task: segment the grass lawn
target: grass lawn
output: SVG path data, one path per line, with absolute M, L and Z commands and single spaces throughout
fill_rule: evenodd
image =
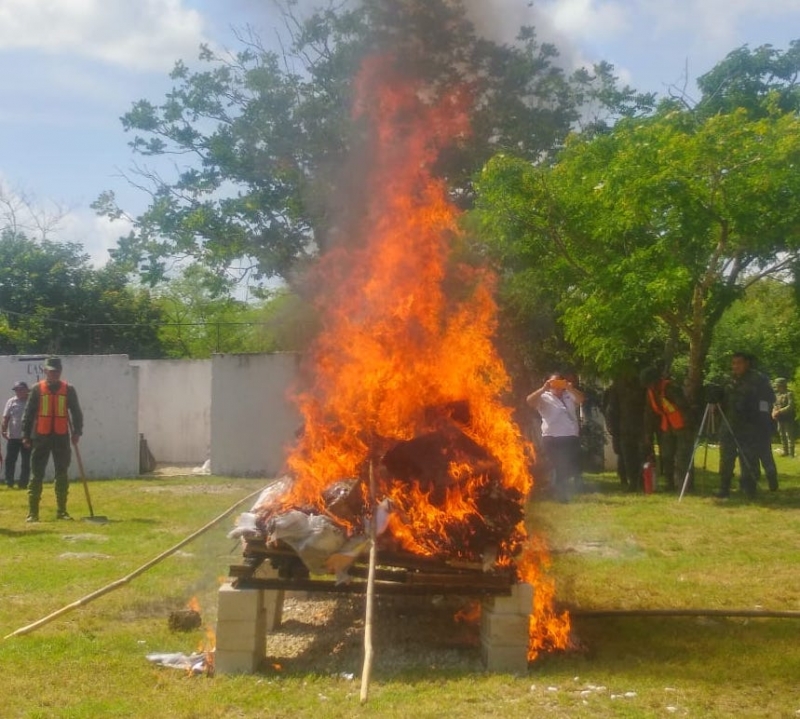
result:
M 737 495 L 722 503 L 711 497 L 717 483 L 713 474 L 717 461 L 714 449 L 699 449 L 696 490 L 679 503 L 673 494 L 632 495 L 621 492 L 613 475 L 590 475 L 587 492 L 566 505 L 543 500 L 530 503 L 530 523 L 549 536 L 559 602 L 572 609 L 576 650 L 540 658 L 524 676 L 463 673 L 423 666 L 401 673 L 373 672 L 369 703 L 359 706 L 359 679 L 321 673 L 204 677 L 152 665 L 144 656 L 151 652 L 193 652 L 203 641 L 205 632 L 173 633 L 166 617 L 196 597 L 207 625 L 216 621 L 216 591 L 230 564 L 240 560 L 239 546 L 224 536 L 234 523 L 231 517 L 130 582 L 26 635 L 0 641 L 3 693 L 0 717 L 400 717 L 661 717 L 800 717 L 800 619 L 696 617 L 591 616 L 598 609 L 737 609 L 800 610 L 800 459 L 777 458 L 782 489 L 747 503 Z M 40 524 L 25 525 L 27 496 L 18 490 L 0 489 L 0 633 L 4 636 L 133 572 L 263 485 L 264 481 L 210 477 L 184 477 L 90 482 L 94 512 L 110 518 L 110 523 L 56 522 L 52 485 L 45 485 Z M 76 518 L 88 513 L 79 482 L 71 490 L 70 511 Z

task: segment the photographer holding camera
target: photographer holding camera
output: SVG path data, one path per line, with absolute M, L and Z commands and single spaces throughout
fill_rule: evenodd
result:
M 556 495 L 560 502 L 568 502 L 570 494 L 568 482 L 571 478 L 577 487 L 581 484 L 579 407 L 585 400 L 585 395 L 560 373 L 553 373 L 541 387 L 530 394 L 526 399 L 527 404 L 537 410 L 542 418 L 542 442 L 544 451 L 553 469 L 553 482 Z

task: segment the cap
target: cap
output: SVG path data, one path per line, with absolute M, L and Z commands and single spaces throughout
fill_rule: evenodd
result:
M 25 389 L 29 389 L 29 388 L 26 382 L 22 381 L 18 381 L 13 385 L 12 390 Z
M 49 357 L 45 360 L 44 367 L 45 370 L 62 370 L 61 358 L 56 357 Z
M 779 377 L 774 380 L 775 385 L 783 385 L 787 384 L 787 379 L 782 377 Z

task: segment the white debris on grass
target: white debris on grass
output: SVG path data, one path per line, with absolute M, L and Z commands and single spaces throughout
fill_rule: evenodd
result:
M 211 475 L 211 462 L 210 458 L 206 460 L 202 466 L 193 468 L 191 473 L 194 475 Z
M 207 670 L 207 658 L 206 653 L 196 652 L 188 655 L 183 653 L 153 653 L 146 655 L 146 659 L 155 664 L 169 668 L 178 669 L 194 674 L 204 674 Z

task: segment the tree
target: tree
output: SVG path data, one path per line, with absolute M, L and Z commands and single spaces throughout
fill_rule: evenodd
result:
M 710 117 L 721 112 L 730 112 L 737 109 L 745 109 L 752 118 L 766 117 L 772 107 L 782 113 L 800 112 L 800 41 L 794 40 L 787 51 L 782 51 L 769 45 L 763 45 L 753 50 L 744 45 L 730 53 L 709 72 L 698 78 L 697 83 L 702 94 L 700 102 L 693 109 L 704 117 Z
M 243 49 L 228 58 L 203 48 L 200 56 L 210 69 L 194 73 L 178 62 L 171 77 L 177 84 L 160 106 L 140 99 L 122 119 L 125 130 L 133 133 L 132 150 L 147 158 L 173 158 L 179 163 L 177 178 L 166 179 L 154 170 L 139 169 L 141 187 L 151 194 L 151 203 L 112 255 L 152 284 L 163 278 L 173 257 L 188 258 L 217 273 L 237 272 L 259 282 L 271 277 L 291 278 L 297 266 L 347 232 L 347 218 L 340 208 L 370 188 L 360 187 L 358 146 L 362 128 L 351 117 L 352 83 L 362 59 L 372 53 L 391 53 L 403 70 L 424 78 L 433 102 L 439 94 L 459 86 L 469 92 L 473 109 L 473 135 L 461 138 L 438 160 L 437 173 L 448 180 L 454 198 L 468 206 L 473 199 L 472 175 L 493 153 L 508 148 L 528 159 L 541 158 L 560 146 L 569 128 L 580 119 L 580 105 L 594 101 L 593 127 L 602 124 L 602 107 L 623 115 L 649 103 L 649 98 L 618 87 L 610 65 L 600 64 L 592 74 L 584 70 L 569 79 L 556 63 L 556 48 L 538 43 L 533 28 L 523 28 L 517 45 L 498 45 L 478 37 L 459 0 L 408 0 L 403 3 L 365 0 L 355 9 L 319 10 L 303 22 L 287 12 L 288 45 L 279 52 L 269 51 L 252 34 L 241 36 Z M 96 210 L 113 218 L 122 212 L 109 192 L 95 202 Z
M 800 365 L 800 315 L 792 286 L 776 278 L 767 278 L 748 288 L 742 297 L 734 302 L 726 311 L 715 328 L 706 364 L 706 376 L 717 381 L 730 374 L 730 354 L 735 351 L 743 351 L 756 355 L 758 368 L 773 378 L 780 376 L 791 379 Z
M 483 171 L 479 185 L 479 216 L 488 241 L 500 260 L 514 267 L 525 267 L 555 294 L 566 335 L 584 359 L 610 374 L 660 339 L 670 341 L 671 352 L 688 349 L 688 379 L 693 399 L 698 397 L 713 329 L 727 307 L 758 279 L 785 271 L 798 257 L 800 244 L 800 122 L 796 115 L 776 112 L 754 120 L 744 108 L 706 118 L 668 104 L 650 118 L 621 120 L 608 134 L 572 137 L 554 167 L 540 166 L 504 154 L 493 159 Z
M 113 265 L 95 271 L 88 264 L 88 258 L 79 245 L 46 240 L 34 241 L 22 234 L 5 229 L 0 236 L 0 354 L 23 354 L 52 352 L 70 354 L 125 353 L 137 358 L 154 358 L 162 355 L 156 326 L 161 316 L 148 291 L 130 289 L 124 273 Z
M 159 330 L 159 337 L 168 356 L 178 358 L 208 358 L 214 353 L 244 353 L 300 351 L 305 349 L 316 328 L 316 321 L 310 307 L 296 294 L 284 288 L 273 291 L 259 301 L 250 302 L 227 296 L 219 285 L 218 277 L 194 264 L 184 270 L 179 276 L 160 284 L 154 291 L 155 301 L 161 310 L 163 323 Z

